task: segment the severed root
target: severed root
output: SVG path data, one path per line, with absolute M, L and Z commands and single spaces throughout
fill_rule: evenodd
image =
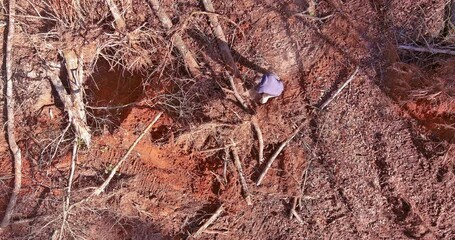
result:
M 103 184 L 94 191 L 92 195 L 99 195 L 103 192 L 110 182 L 120 167 L 123 163 L 127 159 L 129 155 L 135 147 L 143 137 L 151 128 L 158 120 L 161 117 L 162 113 L 161 111 L 160 113 L 156 115 L 154 119 L 152 121 L 146 128 L 138 137 L 130 147 L 127 151 L 127 152 L 122 158 L 115 166 L 112 170 L 110 174 Z
M 232 154 L 234 159 L 234 163 L 237 169 L 239 176 L 240 181 L 243 191 L 244 196 L 248 206 L 251 206 L 252 204 L 251 197 L 248 188 L 245 177 L 244 177 L 240 159 L 239 158 L 238 154 L 237 149 L 234 145 L 231 149 L 232 150 Z
M 286 139 L 283 143 L 282 142 L 272 155 L 267 162 L 265 168 L 264 168 L 256 182 L 256 185 L 259 186 L 262 182 L 267 172 L 270 168 L 276 158 L 281 152 L 289 143 L 301 130 L 303 128 L 303 124 L 302 124 L 288 137 L 287 141 Z
M 254 115 L 251 122 L 252 124 L 254 129 L 255 129 L 258 139 L 259 144 L 258 157 L 258 161 L 261 165 L 264 160 L 264 144 L 262 132 L 255 116 Z
M 176 33 L 173 37 L 173 43 L 176 47 L 179 52 L 182 56 L 186 66 L 187 66 L 188 70 L 193 77 L 197 76 L 201 74 L 198 63 L 191 52 L 186 45 L 179 33 Z M 170 19 L 166 13 L 161 7 L 158 0 L 148 0 L 148 1 L 161 23 L 163 27 L 167 30 L 171 30 L 173 25 Z
M 222 204 L 211 217 L 196 231 L 193 235 L 194 238 L 198 238 L 211 224 L 215 221 L 224 210 L 224 208 Z

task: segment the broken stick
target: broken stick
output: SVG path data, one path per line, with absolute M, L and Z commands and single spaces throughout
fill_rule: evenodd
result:
M 223 203 L 210 218 L 194 233 L 193 236 L 195 238 L 199 237 L 199 235 L 200 235 L 214 222 L 224 210 Z
M 98 195 L 102 193 L 108 185 L 120 167 L 123 163 L 128 157 L 129 155 L 135 147 L 143 137 L 152 127 L 158 120 L 161 116 L 163 112 L 159 112 L 152 121 L 146 128 L 138 137 L 134 142 L 129 148 L 126 153 L 122 158 L 115 166 L 112 170 L 110 174 L 103 184 L 94 191 L 93 195 Z
M 232 154 L 234 159 L 234 163 L 236 167 L 238 172 L 241 185 L 243 190 L 243 194 L 248 206 L 251 206 L 252 204 L 251 198 L 246 180 L 244 176 L 242 168 L 240 159 L 239 158 L 237 149 L 235 145 L 230 149 L 232 150 Z M 233 144 L 235 143 L 231 140 L 233 143 Z
M 9 225 L 21 187 L 22 173 L 21 175 L 22 161 L 21 151 L 17 144 L 15 136 L 15 126 L 14 111 L 15 105 L 14 98 L 12 63 L 13 63 L 12 54 L 13 49 L 12 46 L 13 43 L 15 19 L 14 18 L 15 14 L 16 0 L 9 0 L 8 31 L 6 41 L 5 63 L 6 81 L 6 92 L 7 132 L 8 142 L 14 161 L 14 187 L 10 198 L 2 221 L 0 225 L 0 230 L 5 228 Z
M 322 110 L 326 108 L 341 92 L 354 78 L 357 73 L 359 69 L 357 66 L 354 72 L 342 85 L 334 94 L 321 105 L 320 110 Z
M 264 144 L 262 132 L 255 116 L 254 115 L 251 122 L 252 124 L 254 129 L 255 129 L 258 139 L 259 144 L 258 157 L 258 161 L 261 165 L 264 160 L 264 153 L 263 155 L 264 148 Z
M 256 185 L 259 186 L 262 182 L 267 172 L 270 168 L 274 161 L 281 152 L 289 143 L 301 130 L 302 129 L 304 124 L 302 124 L 288 137 L 287 141 L 286 139 L 283 143 L 282 142 L 272 155 L 267 162 L 265 168 L 264 168 L 256 182 Z
M 198 63 L 191 52 L 186 45 L 179 33 L 175 33 L 173 37 L 173 43 L 176 47 L 183 59 L 187 67 L 189 72 L 193 77 L 197 76 L 201 74 Z M 167 31 L 171 30 L 173 26 L 172 22 L 165 11 L 161 7 L 158 0 L 148 0 L 148 1 L 152 8 L 162 25 Z

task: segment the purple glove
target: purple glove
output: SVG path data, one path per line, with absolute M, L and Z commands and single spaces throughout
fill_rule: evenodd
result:
M 258 86 L 256 90 L 259 94 L 263 94 L 263 93 L 276 97 L 282 94 L 284 87 L 282 82 L 275 74 L 271 73 L 268 73 L 263 75 L 262 79 Z

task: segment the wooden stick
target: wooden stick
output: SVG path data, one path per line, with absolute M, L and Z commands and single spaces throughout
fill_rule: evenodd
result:
M 240 104 L 243 109 L 248 112 L 250 112 L 250 110 L 241 96 L 237 90 L 236 86 L 232 77 L 227 72 L 227 76 L 235 97 Z
M 259 145 L 258 155 L 258 160 L 259 164 L 262 164 L 264 160 L 264 152 L 263 154 L 264 148 L 264 144 L 262 132 L 255 116 L 254 115 L 251 122 L 252 124 L 254 129 L 255 129 L 258 139 Z
M 22 162 L 21 151 L 17 144 L 15 134 L 15 125 L 14 112 L 15 104 L 14 99 L 13 82 L 12 75 L 13 77 L 12 67 L 13 61 L 12 57 L 13 47 L 13 40 L 15 29 L 15 20 L 14 18 L 15 14 L 16 0 L 9 0 L 8 30 L 6 42 L 5 64 L 6 80 L 6 100 L 7 122 L 7 128 L 8 144 L 14 159 L 14 187 L 6 209 L 5 214 L 0 225 L 0 230 L 5 228 L 9 225 L 21 187 L 22 173 L 21 174 Z
M 93 195 L 98 195 L 102 193 L 108 185 L 118 170 L 119 168 L 127 158 L 132 151 L 139 142 L 143 137 L 152 127 L 158 120 L 161 117 L 162 113 L 161 111 L 160 113 L 156 115 L 154 119 L 152 121 L 146 128 L 138 137 L 130 147 L 127 152 L 112 170 L 109 176 L 108 177 L 100 187 L 94 191 Z
M 354 72 L 342 85 L 335 93 L 334 95 L 333 95 L 322 104 L 320 108 L 322 110 L 326 108 L 341 92 L 354 78 L 357 73 L 359 69 L 357 66 Z
M 197 76 L 201 74 L 199 65 L 191 52 L 186 45 L 179 33 L 173 34 L 173 43 L 176 47 L 183 59 L 187 67 L 189 72 L 193 77 Z M 160 5 L 158 0 L 148 0 L 148 1 L 154 12 L 160 21 L 163 27 L 167 30 L 171 30 L 173 26 L 172 22 L 165 11 Z
M 199 236 L 200 235 L 214 222 L 224 210 L 223 203 L 210 218 L 196 231 L 193 235 L 194 238 L 198 238 Z
M 126 24 L 121 14 L 113 0 L 106 0 L 107 5 L 108 5 L 114 20 L 117 30 L 121 32 L 125 32 L 126 28 Z
M 243 190 L 243 194 L 247 203 L 248 207 L 252 205 L 251 197 L 249 192 L 247 183 L 243 173 L 241 162 L 239 158 L 237 149 L 235 145 L 230 149 L 232 150 L 232 154 L 234 159 L 234 163 L 236 167 L 238 172 L 241 185 Z M 231 140 L 233 143 L 233 144 L 235 143 Z
M 442 54 L 455 55 L 455 50 L 445 49 L 441 49 L 430 47 L 421 47 L 405 45 L 398 45 L 398 49 L 409 50 L 409 51 L 424 52 L 435 54 Z
M 222 57 L 226 64 L 232 69 L 229 70 L 233 71 L 234 76 L 239 77 L 241 77 L 240 71 L 238 69 L 233 58 L 229 47 L 223 30 L 218 20 L 218 19 L 217 15 L 210 14 L 208 17 L 211 24 L 212 30 L 214 34 L 217 39 L 218 45 L 221 51 Z M 207 12 L 215 13 L 215 10 L 211 1 L 212 0 L 202 0 L 204 7 Z
M 264 168 L 256 182 L 256 185 L 259 186 L 263 180 L 266 175 L 267 172 L 273 163 L 276 158 L 292 139 L 300 132 L 303 127 L 303 123 L 288 137 L 287 141 L 286 139 L 283 143 L 282 142 L 272 155 L 267 162 L 265 168 Z

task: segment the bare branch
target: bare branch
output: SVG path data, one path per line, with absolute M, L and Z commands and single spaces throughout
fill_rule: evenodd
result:
M 239 93 L 234 82 L 233 78 L 227 72 L 226 76 L 227 75 L 229 82 L 233 91 L 235 97 L 245 111 L 249 112 L 250 111 L 249 107 L 248 107 L 243 99 Z
M 200 235 L 214 222 L 224 210 L 224 208 L 222 204 L 211 217 L 196 231 L 193 235 L 194 238 L 198 238 L 199 236 Z
M 0 228 L 4 228 L 9 225 L 21 187 L 22 173 L 21 174 L 22 163 L 21 151 L 17 144 L 15 134 L 15 128 L 14 111 L 15 105 L 13 92 L 12 65 L 13 60 L 12 58 L 14 30 L 15 21 L 14 17 L 16 4 L 15 0 L 10 0 L 9 3 L 8 32 L 6 42 L 5 64 L 6 76 L 6 100 L 7 122 L 7 127 L 8 143 L 14 159 L 14 187 L 2 221 L 0 225 Z
M 240 71 L 239 71 L 233 58 L 224 33 L 222 28 L 218 20 L 218 16 L 214 14 L 209 14 L 208 17 L 211 24 L 212 30 L 214 34 L 217 39 L 218 45 L 221 51 L 222 56 L 225 62 L 230 68 L 231 72 L 232 70 L 235 77 L 241 77 Z M 211 1 L 212 0 L 202 0 L 202 2 L 206 11 L 211 13 L 215 13 L 215 10 Z
M 334 94 L 321 105 L 320 109 L 322 110 L 326 108 L 341 92 L 354 78 L 356 75 L 359 69 L 357 66 L 354 72 L 340 87 Z
M 254 129 L 255 129 L 258 139 L 259 144 L 258 157 L 258 161 L 261 165 L 264 160 L 264 144 L 262 132 L 255 116 L 254 115 L 251 122 L 252 124 Z
M 126 153 L 122 158 L 116 165 L 112 170 L 109 176 L 108 177 L 101 186 L 96 189 L 92 195 L 98 195 L 102 193 L 108 185 L 120 167 L 123 163 L 127 159 L 129 155 L 135 147 L 143 137 L 152 127 L 158 120 L 161 116 L 163 112 L 159 112 L 152 121 L 146 128 L 138 137 L 129 148 Z
M 247 203 L 247 205 L 251 206 L 252 204 L 251 198 L 246 181 L 245 176 L 244 178 L 241 162 L 239 158 L 237 149 L 235 145 L 231 148 L 234 160 L 234 163 L 237 169 L 239 176 L 240 181 L 243 191 L 244 196 Z M 233 140 L 231 140 L 233 144 L 235 144 Z
M 259 186 L 263 180 L 266 175 L 267 172 L 270 168 L 276 158 L 281 152 L 289 143 L 301 130 L 303 128 L 303 124 L 302 124 L 288 137 L 287 141 L 286 139 L 283 143 L 282 142 L 272 155 L 267 162 L 265 168 L 264 168 L 256 182 L 256 185 Z
M 68 216 L 68 210 L 70 203 L 70 198 L 72 185 L 76 166 L 77 153 L 78 149 L 78 144 L 77 139 L 75 139 L 73 145 L 70 174 L 68 178 L 68 182 L 67 191 L 65 198 L 65 200 L 63 206 L 62 220 L 62 224 L 60 228 L 58 240 L 62 239 L 64 231 L 64 227 L 66 223 Z

